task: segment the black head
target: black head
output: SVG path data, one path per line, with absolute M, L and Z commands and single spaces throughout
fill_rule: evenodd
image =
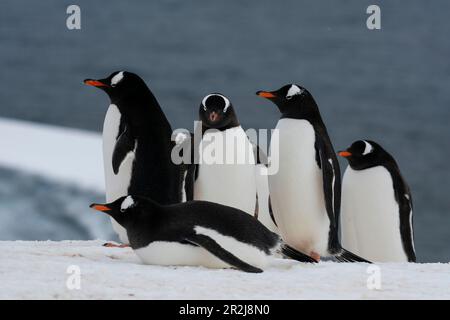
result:
M 141 77 L 135 74 L 130 72 L 124 71 L 116 71 L 106 78 L 97 80 L 93 79 L 88 79 L 84 80 L 84 83 L 98 88 L 106 92 L 112 101 L 123 100 L 123 98 L 129 97 L 138 94 L 142 91 L 146 91 L 149 89 Z
M 279 109 L 283 116 L 287 118 L 303 118 L 306 114 L 317 111 L 317 105 L 314 100 L 312 96 L 307 89 L 299 85 L 293 84 L 288 84 L 275 91 L 258 91 L 256 94 L 261 97 L 263 97 L 271 101 L 278 106 Z
M 203 126 L 207 128 L 223 130 L 234 127 L 239 125 L 233 106 L 228 98 L 223 95 L 219 93 L 213 93 L 204 97 L 200 105 L 199 110 L 199 118 Z
M 112 103 L 116 105 L 122 114 L 126 116 L 133 125 L 144 125 L 150 128 L 149 121 L 157 122 L 161 125 L 170 126 L 161 109 L 156 99 L 142 78 L 133 73 L 125 71 L 116 71 L 106 78 L 97 80 L 91 79 L 84 80 L 85 84 L 96 87 L 107 93 Z
M 119 198 L 113 202 L 104 204 L 97 204 L 95 203 L 90 205 L 90 208 L 103 212 L 107 214 L 116 220 L 120 225 L 124 226 L 128 225 L 133 222 L 138 221 L 143 215 L 148 216 L 152 212 L 151 208 L 152 206 L 149 200 L 141 197 L 128 195 Z
M 361 170 L 370 168 L 381 165 L 385 166 L 391 163 L 395 163 L 395 161 L 391 155 L 383 149 L 380 145 L 373 141 L 369 140 L 360 140 L 353 143 L 350 147 L 343 151 L 338 152 L 339 155 L 347 159 L 351 168 L 355 170 Z

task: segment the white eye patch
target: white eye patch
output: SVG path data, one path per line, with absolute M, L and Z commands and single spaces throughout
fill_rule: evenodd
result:
M 220 97 L 224 100 L 225 106 L 223 110 L 225 113 L 230 105 L 230 101 L 224 96 L 220 94 L 210 94 L 206 96 L 205 96 L 202 101 L 203 108 L 206 112 L 207 109 L 206 104 L 207 99 L 212 96 L 216 96 Z
M 118 73 L 111 79 L 111 86 L 113 87 L 117 85 L 123 78 L 124 76 L 124 72 L 122 71 Z
M 363 140 L 363 141 L 365 144 L 365 148 L 363 153 L 362 154 L 362 155 L 366 155 L 372 152 L 373 150 L 373 146 L 369 143 L 367 141 Z
M 293 84 L 289 89 L 286 95 L 286 99 L 290 100 L 293 96 L 298 95 L 299 95 L 304 91 L 297 86 Z
M 124 211 L 130 208 L 135 204 L 134 200 L 131 196 L 127 196 L 123 201 L 121 205 L 121 211 Z

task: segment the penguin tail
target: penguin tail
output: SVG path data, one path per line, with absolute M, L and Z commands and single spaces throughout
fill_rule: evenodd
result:
M 371 263 L 371 262 L 347 250 L 343 248 L 341 248 L 339 252 L 333 256 L 340 262 L 358 262 Z
M 307 255 L 303 253 L 284 243 L 283 242 L 280 249 L 283 256 L 291 259 L 306 263 L 317 263 L 318 261 Z

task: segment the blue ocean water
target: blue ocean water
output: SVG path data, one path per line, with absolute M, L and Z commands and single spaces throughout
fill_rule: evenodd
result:
M 81 8 L 81 30 L 66 29 L 66 8 L 72 1 L 49 0 L 37 2 L 1 0 L 0 8 L 0 116 L 100 131 L 108 100 L 103 94 L 81 84 L 86 77 L 103 77 L 116 70 L 129 70 L 140 74 L 155 93 L 173 126 L 191 129 L 202 97 L 209 92 L 223 92 L 233 101 L 242 125 L 247 128 L 273 128 L 278 118 L 277 109 L 254 95 L 259 89 L 275 89 L 284 84 L 294 82 L 307 87 L 316 98 L 336 149 L 344 148 L 357 139 L 368 138 L 379 142 L 394 155 L 412 189 L 415 205 L 416 247 L 420 261 L 450 261 L 450 200 L 449 139 L 450 99 L 450 67 L 448 60 L 450 50 L 448 14 L 450 5 L 449 1 L 392 1 L 380 3 L 382 14 L 382 30 L 371 31 L 366 28 L 366 8 L 372 1 L 359 0 L 339 1 L 231 1 L 215 2 L 203 0 L 194 2 L 168 1 L 75 1 Z M 71 186 L 61 186 L 37 177 L 24 177 L 23 173 L 0 169 L 0 239 L 86 239 L 109 234 L 109 223 L 94 228 L 75 214 L 97 196 Z M 54 208 L 58 201 L 73 204 Z M 13 224 L 20 216 L 21 224 Z

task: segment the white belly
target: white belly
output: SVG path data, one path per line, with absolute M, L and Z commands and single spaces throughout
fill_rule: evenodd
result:
M 105 117 L 103 128 L 103 153 L 105 176 L 105 181 L 106 201 L 111 202 L 120 197 L 127 195 L 131 177 L 132 167 L 134 156 L 130 154 L 126 158 L 120 167 L 118 174 L 115 176 L 112 166 L 112 157 L 117 137 L 119 130 L 121 114 L 115 105 L 111 104 L 109 107 Z M 113 228 L 123 243 L 128 244 L 129 242 L 125 229 L 116 222 L 115 220 L 111 219 Z
M 347 167 L 343 180 L 341 217 L 342 245 L 347 249 L 371 261 L 378 262 L 400 262 L 408 261 L 402 245 L 400 230 L 399 209 L 395 198 L 392 180 L 388 171 L 382 165 L 374 168 L 357 171 Z
M 258 198 L 258 220 L 266 227 L 273 232 L 278 233 L 278 227 L 274 224 L 270 215 L 269 206 L 269 189 L 268 182 L 267 169 L 263 164 L 259 164 L 255 167 L 256 171 L 256 183 Z
M 317 166 L 314 147 L 315 139 L 314 129 L 308 121 L 292 119 L 280 119 L 277 125 L 279 139 L 272 138 L 270 151 L 272 166 L 278 162 L 278 172 L 269 176 L 269 186 L 273 211 L 282 238 L 290 245 L 307 254 L 315 252 L 321 255 L 327 255 L 329 221 L 326 210 L 323 191 L 322 172 Z M 278 152 L 278 161 L 276 156 L 275 152 Z
M 206 250 L 200 247 L 174 242 L 169 242 L 157 241 L 149 244 L 148 246 L 135 250 L 135 252 L 144 264 L 159 265 L 170 265 L 193 266 L 202 266 L 210 268 L 227 268 L 230 266 L 214 256 Z
M 199 146 L 200 157 L 199 174 L 194 186 L 194 199 L 214 202 L 240 209 L 254 216 L 256 200 L 255 161 L 253 152 L 253 148 L 242 128 L 238 127 L 220 132 L 206 133 L 205 134 Z M 230 133 L 236 138 L 231 139 Z
M 174 242 L 156 241 L 151 243 L 146 247 L 135 250 L 136 253 L 145 264 L 164 265 L 204 266 L 210 268 L 229 268 L 232 266 L 218 258 L 212 253 L 201 247 Z M 272 256 L 267 254 L 256 247 L 239 241 L 231 237 L 223 235 L 212 229 L 198 226 L 194 228 L 196 233 L 209 237 L 219 244 L 225 250 L 231 253 L 241 260 L 251 265 L 262 268 L 266 267 L 272 261 Z

